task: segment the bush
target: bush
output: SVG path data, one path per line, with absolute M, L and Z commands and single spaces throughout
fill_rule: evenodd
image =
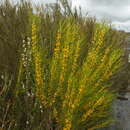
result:
M 35 14 L 30 4 L 23 3 L 19 8 L 24 12 L 27 8 L 27 21 L 25 24 L 25 32 L 21 32 L 18 38 L 20 45 L 17 49 L 18 53 L 16 56 L 17 62 L 15 71 L 15 75 L 6 73 L 1 77 L 0 104 L 0 126 L 2 129 L 23 130 L 31 129 L 37 130 L 43 129 L 50 130 L 48 129 L 79 130 L 86 130 L 84 129 L 92 130 L 104 127 L 112 122 L 111 113 L 111 104 L 116 95 L 113 91 L 109 91 L 114 82 L 110 81 L 119 70 L 122 65 L 122 61 L 121 57 L 124 51 L 119 46 L 122 41 L 118 40 L 112 40 L 111 31 L 111 27 L 104 23 L 98 23 L 92 18 L 85 18 L 77 16 L 74 16 L 69 7 L 64 5 L 65 7 L 65 14 L 61 12 L 59 5 L 54 5 L 53 11 L 42 13 L 42 11 Z M 68 8 L 71 13 L 66 13 Z M 9 31 L 9 36 L 13 32 Z M 50 10 L 50 7 L 46 8 Z

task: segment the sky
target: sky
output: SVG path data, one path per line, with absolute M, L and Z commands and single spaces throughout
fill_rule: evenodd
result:
M 130 32 L 130 0 L 72 0 L 72 4 L 73 8 L 74 6 L 78 7 L 81 6 L 83 11 L 83 12 L 87 12 L 89 16 L 94 16 L 98 19 L 100 20 L 104 19 L 107 20 L 113 24 L 113 26 L 117 28 L 117 29 L 124 30 L 128 32 Z M 57 0 L 31 0 L 34 1 L 36 3 L 53 3 Z
M 113 25 L 118 29 L 124 30 L 130 32 L 130 0 L 73 0 L 73 4 L 77 6 L 77 5 L 81 5 L 83 9 L 83 10 L 87 11 L 89 15 L 95 16 L 99 19 L 105 19 L 111 22 L 112 22 Z

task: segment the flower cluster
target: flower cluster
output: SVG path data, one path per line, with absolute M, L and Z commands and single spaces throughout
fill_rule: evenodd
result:
M 60 42 L 61 38 L 61 36 L 60 32 L 57 33 L 56 46 L 54 50 L 54 56 L 57 60 L 59 58 L 60 48 L 61 42 L 60 44 L 61 40 Z
M 42 72 L 41 63 L 41 59 L 39 54 L 38 53 L 35 57 L 35 72 L 37 84 L 38 86 L 42 86 L 43 85 Z
M 23 46 L 22 44 L 23 51 L 21 55 L 22 59 L 23 66 L 26 68 L 29 64 L 31 61 L 31 41 L 30 37 L 27 37 L 27 38 L 23 40 Z
M 32 24 L 32 49 L 33 55 L 32 53 L 33 57 L 34 67 L 35 74 L 35 78 L 37 86 L 37 92 L 36 93 L 38 97 L 41 96 L 41 91 L 43 90 L 41 90 L 43 86 L 43 82 L 42 69 L 42 64 L 41 53 L 39 51 L 38 41 L 37 32 L 37 28 L 36 24 Z
M 72 67 L 72 72 L 75 73 L 76 69 L 78 65 L 77 66 L 77 61 L 80 54 L 80 44 L 78 40 L 78 44 L 76 45 L 75 56 L 74 54 L 74 59 Z
M 61 62 L 62 62 L 61 74 L 60 79 L 60 84 L 62 84 L 64 82 L 65 74 L 67 67 L 67 62 L 69 55 L 69 46 L 68 46 L 64 48 L 63 51 L 63 58 Z
M 72 124 L 70 123 L 72 122 L 66 119 L 65 122 L 65 128 L 64 126 L 63 130 L 71 130 Z

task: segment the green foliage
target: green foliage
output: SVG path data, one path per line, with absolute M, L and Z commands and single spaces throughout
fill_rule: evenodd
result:
M 42 130 L 56 129 L 61 130 L 86 130 L 84 129 L 92 130 L 102 128 L 112 122 L 111 114 L 111 104 L 116 95 L 112 90 L 116 89 L 111 87 L 114 83 L 113 78 L 122 66 L 122 59 L 123 49 L 120 47 L 123 42 L 123 38 L 118 31 L 112 29 L 105 23 L 97 23 L 94 18 L 85 18 L 72 11 L 67 1 L 61 1 L 64 11 L 61 8 L 59 4 L 49 5 L 45 7 L 41 7 L 37 6 L 34 11 L 32 4 L 23 1 L 15 7 L 8 2 L 4 3 L 0 8 L 1 12 L 0 24 L 2 28 L 0 34 L 0 46 L 4 46 L 0 56 L 5 56 L 9 60 L 2 60 L 0 64 L 1 72 L 4 68 L 1 79 L 0 88 L 0 128 L 4 129 L 19 130 Z M 4 51 L 4 49 L 8 50 L 9 54 Z M 7 68 L 4 66 L 2 67 L 3 64 L 7 66 Z M 7 27 L 11 27 L 9 31 Z M 13 48 L 9 48 L 10 44 Z

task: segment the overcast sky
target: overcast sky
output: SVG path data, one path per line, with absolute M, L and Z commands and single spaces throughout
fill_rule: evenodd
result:
M 88 12 L 88 14 L 92 16 L 96 16 L 99 19 L 107 19 L 107 20 L 112 22 L 116 27 L 116 28 L 126 30 L 124 31 L 129 31 L 130 33 L 130 0 L 72 0 L 73 7 L 74 6 L 78 6 L 76 7 L 81 6 L 83 11 L 84 12 Z M 55 0 L 32 0 L 34 1 L 40 3 L 38 2 L 43 3 L 48 3 L 57 1 Z
M 126 31 L 130 31 L 130 0 L 73 0 L 73 4 L 77 6 L 77 5 L 81 5 L 82 6 L 84 10 L 88 11 L 89 14 L 93 16 L 95 16 L 99 19 L 106 19 L 112 22 L 116 27 L 116 28 L 120 29 L 124 29 Z

